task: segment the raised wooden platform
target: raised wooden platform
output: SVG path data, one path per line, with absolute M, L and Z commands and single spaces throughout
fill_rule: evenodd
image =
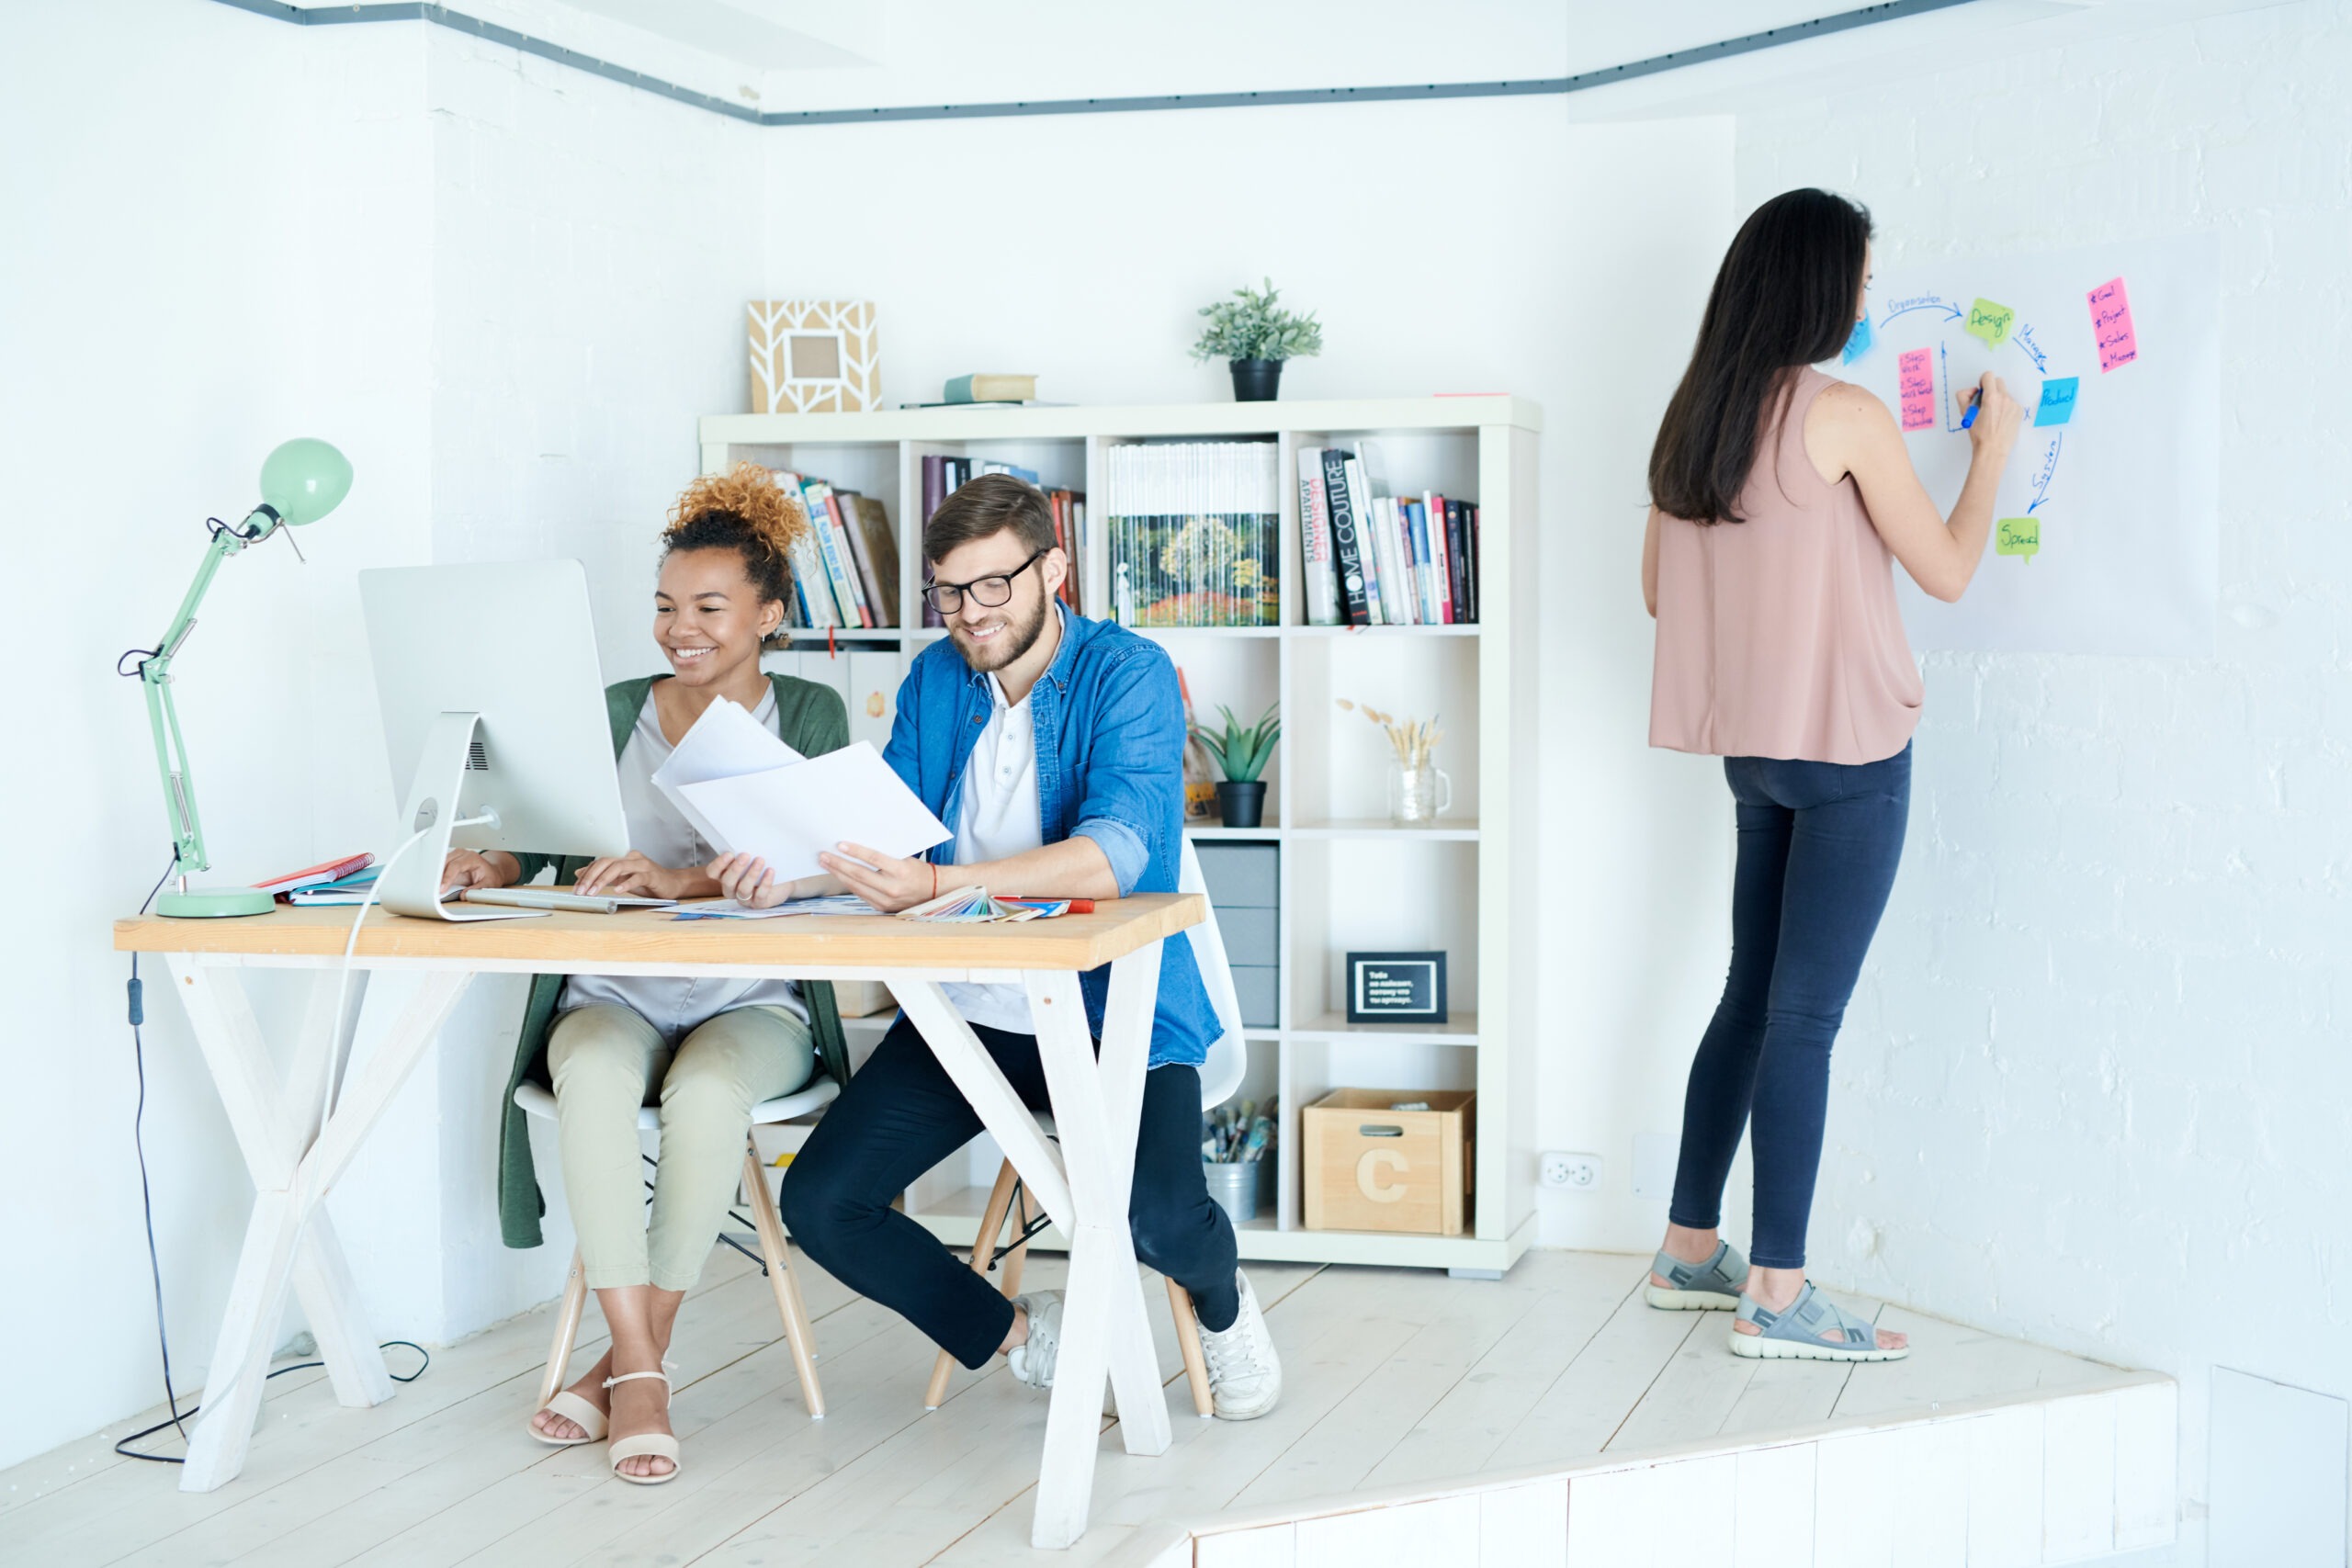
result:
M 600 1448 L 547 1450 L 523 1429 L 550 1324 L 543 1310 L 435 1353 L 426 1375 L 376 1410 L 341 1408 L 315 1371 L 274 1379 L 246 1472 L 220 1492 L 182 1495 L 173 1470 L 115 1458 L 112 1436 L 160 1418 L 156 1411 L 0 1473 L 0 1561 L 56 1568 L 104 1564 L 663 1564 L 1104 1562 L 1233 1568 L 1346 1563 L 1646 1564 L 1657 1530 L 1715 1541 L 1739 1564 L 2056 1563 L 2170 1540 L 2174 1516 L 2175 1393 L 2171 1382 L 1845 1297 L 1915 1339 L 1909 1361 L 1865 1367 L 1740 1360 L 1724 1348 L 1727 1314 L 1655 1313 L 1640 1302 L 1641 1258 L 1532 1251 L 1500 1282 L 1456 1280 L 1425 1271 L 1251 1264 L 1287 1369 L 1283 1404 L 1252 1425 L 1204 1422 L 1191 1415 L 1164 1310 L 1153 1312 L 1177 1438 L 1168 1454 L 1142 1460 L 1104 1444 L 1090 1533 L 1069 1553 L 1035 1553 L 1026 1540 L 1046 1404 L 1002 1373 L 960 1374 L 939 1412 L 921 1404 L 932 1350 L 910 1327 L 803 1264 L 831 1415 L 806 1418 L 765 1284 L 734 1252 L 720 1249 L 681 1321 L 676 1420 L 686 1457 L 677 1483 L 640 1489 L 607 1478 Z M 1061 1260 L 1039 1257 L 1029 1288 L 1051 1286 Z M 579 1367 L 602 1339 L 592 1306 Z

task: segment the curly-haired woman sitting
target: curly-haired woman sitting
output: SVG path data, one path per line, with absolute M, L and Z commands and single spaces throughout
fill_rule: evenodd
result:
M 662 1359 L 685 1292 L 695 1282 L 737 1184 L 752 1106 L 802 1087 L 814 1066 L 808 1008 L 793 981 L 576 976 L 540 983 L 556 998 L 550 1025 L 542 1008 L 528 1010 L 515 1077 L 534 1069 L 541 1053 L 557 1100 L 563 1177 L 586 1272 L 612 1335 L 607 1355 L 531 1419 L 532 1433 L 551 1445 L 594 1442 L 611 1431 L 614 1473 L 641 1484 L 670 1480 L 679 1469 Z M 716 896 L 720 888 L 700 869 L 717 855 L 652 783 L 650 777 L 716 698 L 734 700 L 803 754 L 820 754 L 847 744 L 846 709 L 831 689 L 761 671 L 759 654 L 782 626 L 792 588 L 788 547 L 809 524 L 765 470 L 751 464 L 697 480 L 679 501 L 664 535 L 651 630 L 672 672 L 608 687 L 630 852 L 585 863 L 571 879 L 579 892 L 680 898 Z M 447 860 L 445 885 L 495 886 L 530 879 L 545 860 L 458 850 Z M 637 1115 L 658 1091 L 662 1149 L 649 1213 L 642 1192 Z M 532 1203 L 526 1143 L 520 1170 L 507 1171 L 505 1207 Z

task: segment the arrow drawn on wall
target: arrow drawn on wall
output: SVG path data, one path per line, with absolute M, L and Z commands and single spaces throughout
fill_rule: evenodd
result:
M 1896 303 L 1881 321 L 1881 326 L 1901 316 L 1921 310 L 1940 310 L 1946 312 L 1945 320 L 1958 320 L 1966 313 L 1962 308 L 1937 297 L 1927 296 L 1906 299 Z
M 2029 514 L 2035 513 L 2047 498 L 2047 494 L 2054 476 L 2054 468 L 2063 445 L 2064 432 L 2053 437 L 2046 453 L 2043 466 L 2035 484 L 2034 496 L 2027 510 Z
M 2046 366 L 2046 355 L 2031 339 L 2031 326 L 2024 326 L 2010 340 L 2030 357 L 2038 374 L 2043 373 Z

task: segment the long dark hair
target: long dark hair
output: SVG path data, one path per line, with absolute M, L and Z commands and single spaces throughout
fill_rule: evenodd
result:
M 1844 197 L 1811 187 L 1784 192 L 1758 207 L 1741 227 L 1728 249 L 1711 291 L 1690 366 L 1668 407 L 1651 455 L 1648 475 L 1653 501 L 1666 514 L 1702 524 L 1744 521 L 1734 510 L 1753 465 L 1769 403 L 1785 398 L 1794 386 L 1792 371 L 1838 354 L 1852 333 L 1873 227 L 1867 208 Z

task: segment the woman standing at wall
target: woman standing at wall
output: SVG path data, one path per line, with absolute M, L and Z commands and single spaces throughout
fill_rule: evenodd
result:
M 1996 376 L 1948 394 L 1977 404 L 1970 471 L 1949 517 L 1939 513 L 1916 477 L 1898 424 L 1877 397 L 1810 367 L 1838 355 L 1866 307 L 1872 228 L 1867 209 L 1838 195 L 1801 188 L 1765 202 L 1739 230 L 1718 272 L 1688 370 L 1670 402 L 1652 453 L 1642 585 L 1657 625 L 1650 740 L 1654 746 L 1723 757 L 1737 820 L 1732 955 L 1724 992 L 1691 1066 L 1668 1229 L 1647 1285 L 1653 1307 L 1737 1309 L 1730 1348 L 1746 1356 L 1876 1361 L 1907 1355 L 1905 1336 L 1882 1332 L 1817 1294 L 1804 1274 L 1805 1235 L 1823 1140 L 1830 1049 L 1894 878 L 1906 826 L 1913 734 L 1924 694 L 1894 601 L 1894 562 L 1936 599 L 1957 601 L 1977 569 L 1992 525 L 1996 489 L 2023 412 Z M 1755 1178 L 1752 1266 L 1717 1235 L 1721 1196 L 1744 1127 L 1750 1128 Z

